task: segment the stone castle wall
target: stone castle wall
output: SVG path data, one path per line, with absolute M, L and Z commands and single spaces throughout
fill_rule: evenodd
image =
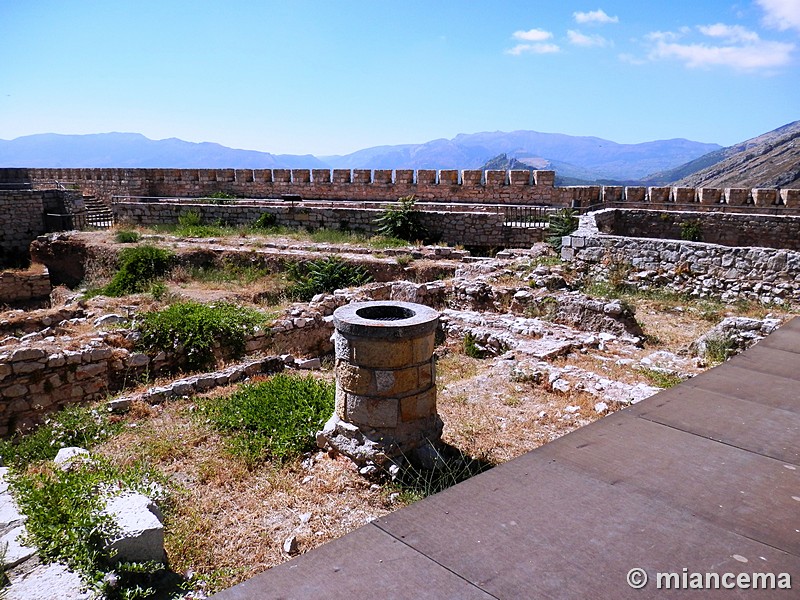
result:
M 614 210 L 608 214 L 613 215 L 613 219 L 600 218 L 597 223 L 601 232 L 613 235 L 680 240 L 684 238 L 684 228 L 694 225 L 700 241 L 727 246 L 752 246 L 796 250 L 800 250 L 800 218 L 783 215 L 765 215 L 725 213 L 704 213 L 645 210 Z
M 0 272 L 0 304 L 14 304 L 49 300 L 51 289 L 51 283 L 47 269 L 41 265 L 34 265 L 28 270 L 7 270 Z
M 45 224 L 44 220 L 45 208 L 53 202 L 51 196 L 58 193 L 47 191 L 19 190 L 0 190 L 0 263 L 7 261 L 12 261 L 17 257 L 26 255 L 30 242 L 45 231 Z
M 0 183 L 26 183 L 38 188 L 52 188 L 57 183 L 100 198 L 109 203 L 113 196 L 200 197 L 223 192 L 246 198 L 278 198 L 284 194 L 296 194 L 306 199 L 395 201 L 400 197 L 413 194 L 422 201 L 516 204 L 538 204 L 558 206 L 638 205 L 694 205 L 700 210 L 722 206 L 789 209 L 800 212 L 800 189 L 705 188 L 622 186 L 583 186 L 555 187 L 555 171 L 447 170 L 293 169 L 40 169 L 0 168 Z
M 590 277 L 604 281 L 611 267 L 616 267 L 618 271 L 629 271 L 627 281 L 638 286 L 662 285 L 677 292 L 703 297 L 720 297 L 724 300 L 744 299 L 768 303 L 800 302 L 800 254 L 796 236 L 790 249 L 763 247 L 761 233 L 750 237 L 754 245 L 737 247 L 711 243 L 682 241 L 678 239 L 656 239 L 604 233 L 614 230 L 618 209 L 606 209 L 581 217 L 578 230 L 563 238 L 562 259 L 575 262 L 586 270 Z M 724 215 L 739 218 L 739 226 L 763 232 L 774 226 L 774 217 L 766 215 Z M 708 213 L 683 213 L 688 217 L 699 220 L 704 231 L 712 231 L 716 223 L 704 219 L 719 217 Z M 800 225 L 800 217 L 779 217 L 792 221 L 795 232 Z M 729 220 L 730 229 L 736 229 L 736 224 Z
M 204 223 L 220 222 L 231 225 L 250 225 L 262 214 L 266 212 L 276 215 L 278 224 L 288 227 L 346 229 L 376 234 L 377 228 L 374 220 L 383 212 L 378 209 L 350 208 L 346 207 L 314 208 L 302 206 L 242 204 L 231 205 L 170 203 L 162 201 L 157 203 L 119 202 L 113 205 L 115 217 L 120 224 L 149 226 L 161 224 L 176 224 L 180 216 L 191 211 L 199 212 Z M 454 245 L 489 247 L 527 247 L 542 239 L 544 229 L 537 227 L 512 227 L 504 225 L 505 217 L 502 212 L 436 211 L 426 210 L 419 213 L 421 223 L 426 229 L 431 239 Z

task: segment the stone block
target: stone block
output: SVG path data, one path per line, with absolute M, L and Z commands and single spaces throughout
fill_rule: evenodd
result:
M 447 169 L 439 170 L 439 185 L 458 185 L 458 177 L 459 173 L 458 170 Z
M 549 170 L 536 170 L 533 172 L 534 180 L 534 185 L 541 187 L 549 187 L 551 188 L 555 186 L 555 171 Z
M 336 364 L 335 370 L 337 382 L 341 385 L 343 390 L 360 395 L 365 395 L 369 393 L 374 371 L 341 361 Z
M 418 364 L 430 360 L 433 353 L 435 341 L 434 335 L 429 335 L 418 338 L 412 340 L 412 358 L 413 364 Z
M 127 561 L 153 561 L 160 562 L 165 559 L 164 542 L 164 528 L 161 521 L 162 517 L 158 508 L 148 497 L 138 493 L 127 492 L 107 500 L 103 513 L 111 516 L 120 529 L 118 536 L 109 544 L 109 548 L 116 551 L 115 560 L 120 562 Z
M 400 417 L 403 422 L 407 422 L 414 421 L 418 419 L 433 416 L 436 412 L 436 388 L 431 388 L 425 392 L 404 398 L 400 399 Z
M 750 195 L 750 190 L 746 188 L 725 188 L 724 193 L 725 203 L 732 206 L 741 206 L 746 205 Z
M 492 186 L 497 187 L 506 185 L 506 170 L 487 170 L 485 173 L 485 178 L 486 186 Z
M 377 428 L 396 427 L 398 419 L 398 400 L 394 398 L 375 398 L 347 393 L 346 398 L 346 420 L 356 425 Z
M 778 204 L 779 195 L 777 189 L 756 188 L 752 190 L 752 197 L 755 206 L 772 206 Z
M 721 203 L 722 191 L 718 188 L 699 188 L 697 191 L 699 203 L 705 205 L 713 205 Z
M 349 344 L 352 354 L 352 362 L 359 366 L 365 367 L 390 369 L 403 367 L 418 362 L 413 360 L 415 348 L 412 340 L 385 340 L 365 338 L 349 339 Z
M 370 394 L 382 397 L 398 397 L 420 390 L 419 375 L 419 370 L 417 366 L 404 369 L 390 370 L 374 370 L 374 386 L 371 387 Z
M 482 184 L 483 176 L 483 171 L 479 170 L 463 170 L 461 177 L 462 181 L 462 185 L 469 186 L 479 186 Z
M 75 376 L 77 380 L 82 380 L 101 375 L 107 371 L 107 365 L 104 361 L 100 363 L 91 363 L 78 367 L 75 372 Z
M 351 173 L 350 169 L 334 169 L 332 176 L 332 183 L 351 183 Z
M 800 189 L 782 189 L 780 192 L 780 196 L 783 203 L 786 207 L 791 208 L 796 208 L 800 207 Z
M 527 186 L 531 184 L 532 178 L 532 172 L 527 170 L 510 170 L 508 174 L 509 178 L 509 185 L 514 186 Z

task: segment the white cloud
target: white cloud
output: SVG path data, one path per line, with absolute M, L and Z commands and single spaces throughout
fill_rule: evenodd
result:
M 528 53 L 539 54 L 560 53 L 560 47 L 555 44 L 537 43 L 535 44 L 520 44 L 506 51 L 507 54 L 516 56 Z
M 583 12 L 574 12 L 573 15 L 576 23 L 583 24 L 591 23 L 602 24 L 618 23 L 620 19 L 616 16 L 611 17 L 601 9 L 595 11 Z
M 707 26 L 699 26 L 698 30 L 706 36 L 721 38 L 726 41 L 733 43 L 741 42 L 746 43 L 758 42 L 759 38 L 758 34 L 738 25 L 731 26 L 720 23 Z
M 730 26 L 719 23 L 713 25 L 696 27 L 698 31 L 707 38 L 700 41 L 679 43 L 690 31 L 682 30 L 678 32 L 654 32 L 645 37 L 654 44 L 648 56 L 651 60 L 674 59 L 684 63 L 688 68 L 704 68 L 721 66 L 743 71 L 770 69 L 783 66 L 790 63 L 795 44 L 763 40 L 757 34 L 741 26 Z
M 673 58 L 683 62 L 690 68 L 724 66 L 743 71 L 774 68 L 786 65 L 790 60 L 794 45 L 785 43 L 761 41 L 757 46 L 710 46 L 702 44 L 686 44 L 664 43 L 659 44 L 650 55 L 651 58 Z
M 756 3 L 765 11 L 764 22 L 767 26 L 776 28 L 782 31 L 789 29 L 795 29 L 800 31 L 800 1 L 796 0 L 756 0 Z
M 553 38 L 553 33 L 540 29 L 531 29 L 526 31 L 517 31 L 512 34 L 512 38 L 519 40 L 530 42 L 540 42 Z
M 595 35 L 587 35 L 575 30 L 568 30 L 567 33 L 568 39 L 571 44 L 584 47 L 606 47 L 610 42 L 602 36 L 594 34 Z

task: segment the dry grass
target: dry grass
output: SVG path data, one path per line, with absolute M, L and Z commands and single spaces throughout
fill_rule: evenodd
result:
M 153 407 L 137 402 L 126 417 L 125 431 L 100 447 L 98 451 L 120 465 L 142 460 L 165 475 L 174 491 L 173 500 L 167 511 L 166 544 L 170 566 L 179 573 L 192 574 L 212 591 L 228 587 L 288 558 L 281 550 L 286 537 L 295 535 L 303 552 L 340 536 L 393 509 L 384 488 L 372 489 L 347 459 L 333 459 L 322 453 L 283 465 L 268 463 L 251 471 L 226 452 L 220 436 L 192 415 L 194 404 L 191 400 L 180 400 Z M 232 390 L 215 390 L 218 395 Z

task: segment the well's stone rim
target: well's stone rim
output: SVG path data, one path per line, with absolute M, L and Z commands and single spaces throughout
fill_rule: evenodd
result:
M 404 339 L 415 338 L 428 335 L 437 328 L 439 317 L 439 312 L 427 306 L 415 303 L 399 301 L 365 301 L 363 302 L 354 302 L 336 309 L 333 314 L 333 320 L 337 332 L 346 336 L 391 339 Z M 413 312 L 414 316 L 397 320 L 386 320 L 366 319 L 358 315 L 357 311 L 366 308 L 382 306 L 402 308 Z

